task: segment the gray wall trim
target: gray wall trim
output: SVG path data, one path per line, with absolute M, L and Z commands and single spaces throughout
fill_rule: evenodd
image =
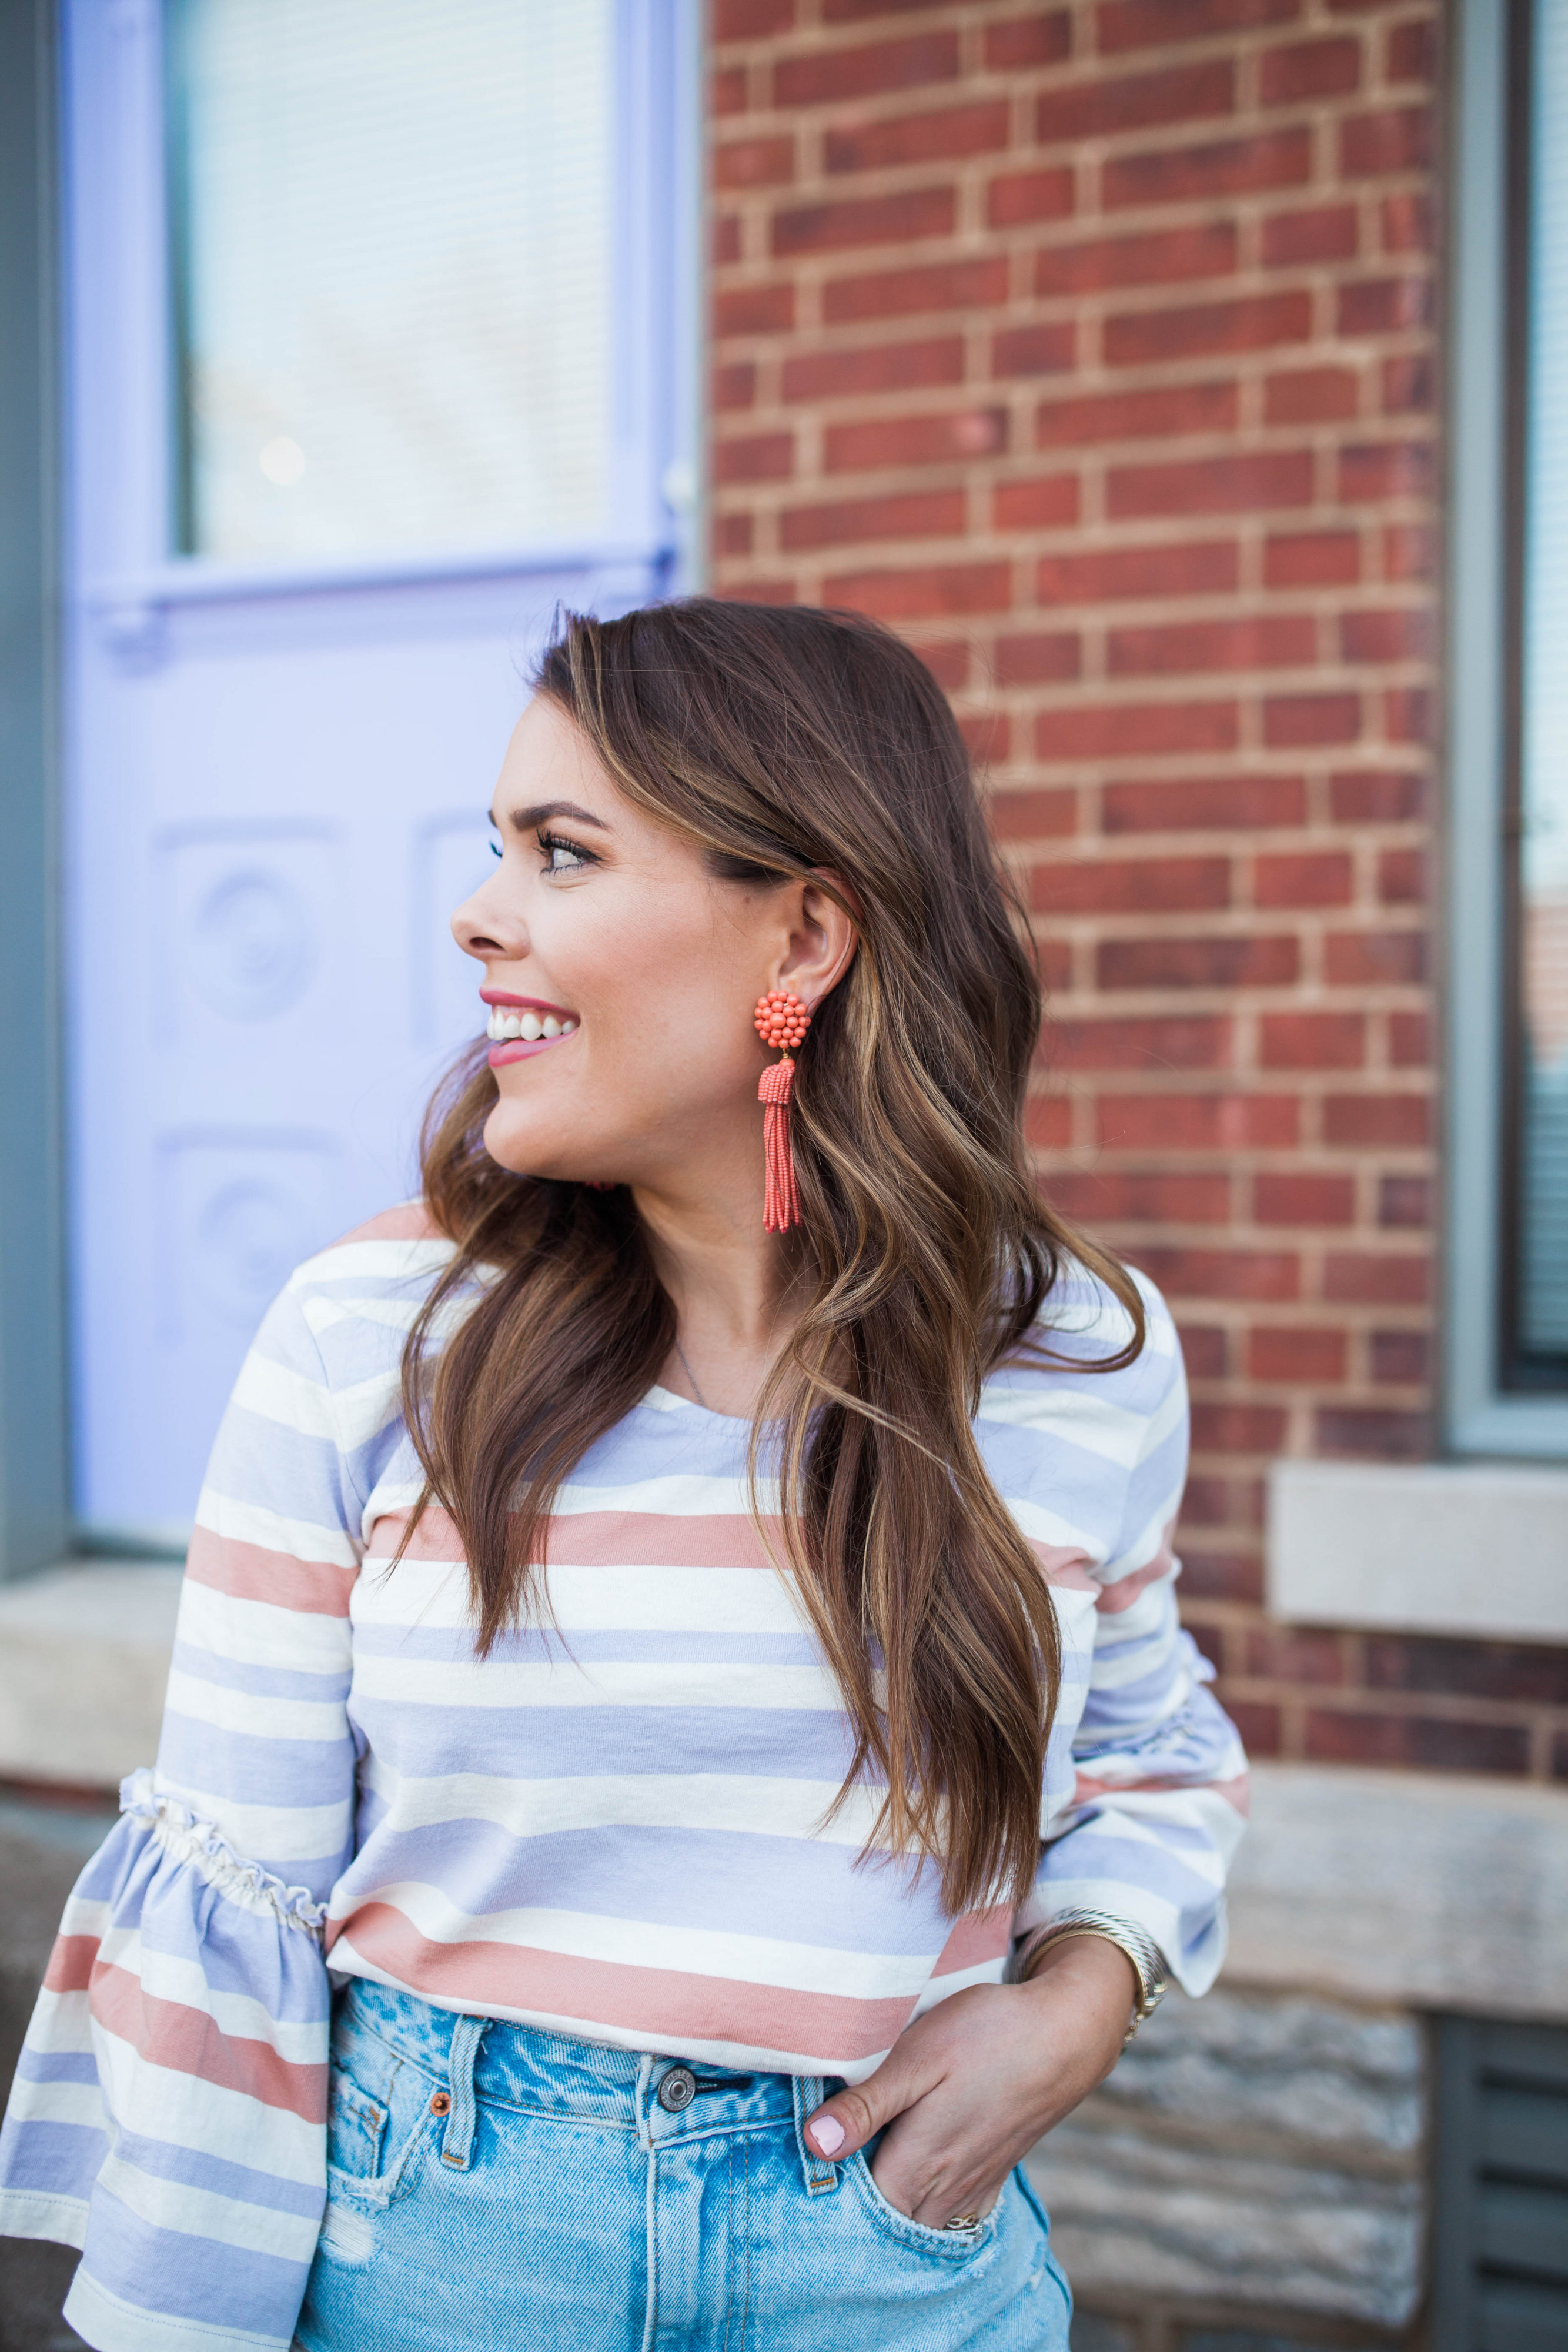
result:
M 1504 1393 L 1497 1383 L 1502 1097 L 1501 952 L 1504 746 L 1504 535 L 1507 9 L 1496 0 L 1456 0 L 1452 57 L 1453 174 L 1448 209 L 1452 225 L 1448 406 L 1448 879 L 1447 1171 L 1447 1439 L 1452 1452 L 1501 1457 L 1568 1458 L 1568 1399 Z
M 48 0 L 0 0 L 0 1579 L 37 1569 L 68 1550 L 69 1517 L 60 1120 L 57 841 L 55 168 L 56 84 L 53 8 Z

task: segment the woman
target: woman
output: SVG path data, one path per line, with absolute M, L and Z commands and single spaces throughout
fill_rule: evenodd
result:
M 1175 1613 L 1170 1539 L 1186 1450 L 1180 1355 L 1159 1297 L 1040 1205 L 1019 1136 L 1040 1004 L 947 705 L 911 652 L 859 618 L 698 601 L 561 628 L 508 751 L 493 810 L 499 866 L 453 920 L 483 972 L 490 1027 L 431 1112 L 421 1205 L 390 1213 L 303 1265 L 267 1316 L 223 1425 L 197 1515 L 158 1769 L 126 1784 L 126 1813 L 75 1894 L 25 2054 L 4 2145 L 5 2227 L 85 2246 L 67 2316 L 102 2352 L 299 2344 L 315 2352 L 457 2346 L 1061 2347 L 1068 2296 L 1019 2158 L 1106 2074 L 1168 1971 L 1195 1992 L 1213 1978 L 1241 1757 Z

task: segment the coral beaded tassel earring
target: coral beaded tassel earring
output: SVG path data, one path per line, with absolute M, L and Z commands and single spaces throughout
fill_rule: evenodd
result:
M 773 989 L 758 1001 L 755 1026 L 768 1046 L 783 1049 L 783 1060 L 763 1071 L 758 1095 L 765 1106 L 765 1231 L 783 1234 L 801 1220 L 793 1162 L 789 1116 L 796 1069 L 790 1052 L 802 1042 L 812 1017 L 802 1000 L 795 993 Z

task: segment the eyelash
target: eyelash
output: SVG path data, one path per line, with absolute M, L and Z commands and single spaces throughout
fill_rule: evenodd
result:
M 575 862 L 575 866 L 557 866 L 548 861 L 544 871 L 557 873 L 583 869 L 599 861 L 594 854 L 585 849 L 582 845 L 565 837 L 540 830 L 536 836 L 539 848 L 549 860 L 557 851 L 566 852 Z M 492 839 L 490 845 L 493 856 L 498 859 L 504 855 L 503 846 L 499 840 Z

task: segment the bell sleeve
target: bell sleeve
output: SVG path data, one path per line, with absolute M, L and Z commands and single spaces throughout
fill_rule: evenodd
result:
M 324 2207 L 329 1989 L 320 1940 L 327 1897 L 352 1853 L 355 1748 L 346 1711 L 351 1664 L 349 1603 L 360 1551 L 360 1499 L 339 1436 L 335 1402 L 296 1278 L 266 1318 L 220 1428 L 190 1548 L 156 1769 L 137 1771 L 122 1787 L 122 1817 L 77 1882 L 33 2015 L 0 2141 L 0 2231 L 82 2249 L 65 2317 L 98 2352 L 259 2352 L 290 2346 Z

